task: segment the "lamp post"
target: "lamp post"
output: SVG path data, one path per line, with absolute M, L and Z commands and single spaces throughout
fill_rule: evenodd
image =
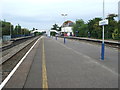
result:
M 104 60 L 104 54 L 105 50 L 104 46 L 105 48 L 104 41 L 104 26 L 103 24 L 103 29 L 102 38 L 102 42 L 101 55 L 101 59 Z M 105 15 L 104 17 L 105 11 L 104 13 L 105 6 L 104 8 L 105 4 L 104 6 L 104 0 L 103 1 L 103 21 L 105 19 Z
M 11 30 L 11 22 L 10 25 L 10 39 L 12 35 Z
M 18 36 L 18 25 L 16 26 L 17 30 L 17 38 Z
M 2 42 L 2 20 L 0 18 L 0 45 Z M 1 49 L 1 44 L 0 47 Z
M 118 3 L 118 20 L 120 23 L 120 0 Z
M 66 40 L 65 35 L 65 26 L 64 28 L 64 45 L 66 42 L 65 38 Z M 65 20 L 65 16 L 66 18 L 67 14 L 61 14 L 64 18 L 64 22 Z M 62 25 L 62 27 L 63 27 L 63 26 Z
M 21 28 L 21 38 L 23 34 L 22 29 Z

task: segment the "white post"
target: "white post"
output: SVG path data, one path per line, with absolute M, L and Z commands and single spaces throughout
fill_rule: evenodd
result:
M 104 54 L 105 50 L 104 46 L 105 48 L 104 41 L 104 24 L 103 26 L 103 32 L 102 37 L 103 35 L 102 39 L 103 38 L 102 42 L 101 53 L 101 59 L 104 60 Z M 105 14 L 104 9 L 104 0 L 103 1 L 103 21 L 105 19 L 104 14 Z
M 64 36 L 65 36 L 65 26 L 64 26 Z M 63 18 L 64 18 L 64 23 L 65 23 L 65 14 Z M 65 25 L 65 24 L 64 24 Z
M 11 22 L 10 25 L 10 39 L 12 35 L 11 30 Z
M 17 26 L 17 36 L 18 34 L 18 24 Z
M 65 36 L 65 26 L 64 29 L 64 45 L 66 43 Z M 67 14 L 61 14 L 64 18 L 64 23 L 65 21 L 65 16 L 67 16 Z
M 104 34 L 105 26 L 103 24 L 103 38 L 102 36 L 103 40 L 102 43 L 104 43 Z
M 103 21 L 105 18 L 105 10 L 104 12 L 105 8 L 104 0 L 103 1 Z M 103 44 L 104 42 L 104 24 L 103 26 Z
M 11 22 L 10 24 L 10 37 L 11 35 Z

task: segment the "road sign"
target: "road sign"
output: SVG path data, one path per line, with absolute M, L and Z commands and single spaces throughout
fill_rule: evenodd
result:
M 106 18 L 105 20 L 99 21 L 99 25 L 101 26 L 106 25 L 108 25 L 108 20 Z

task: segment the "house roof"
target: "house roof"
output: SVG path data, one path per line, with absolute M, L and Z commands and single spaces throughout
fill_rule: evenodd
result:
M 69 20 L 67 21 L 65 21 L 62 26 L 64 27 L 68 26 L 66 27 L 70 26 L 73 26 L 73 22 Z

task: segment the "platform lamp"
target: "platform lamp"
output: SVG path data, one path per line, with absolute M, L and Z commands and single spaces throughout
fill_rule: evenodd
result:
M 65 32 L 65 26 L 64 29 L 64 45 L 66 43 Z M 69 14 L 60 14 L 63 16 L 64 20 L 65 23 L 65 17 Z M 63 27 L 63 26 L 62 25 L 62 27 Z

